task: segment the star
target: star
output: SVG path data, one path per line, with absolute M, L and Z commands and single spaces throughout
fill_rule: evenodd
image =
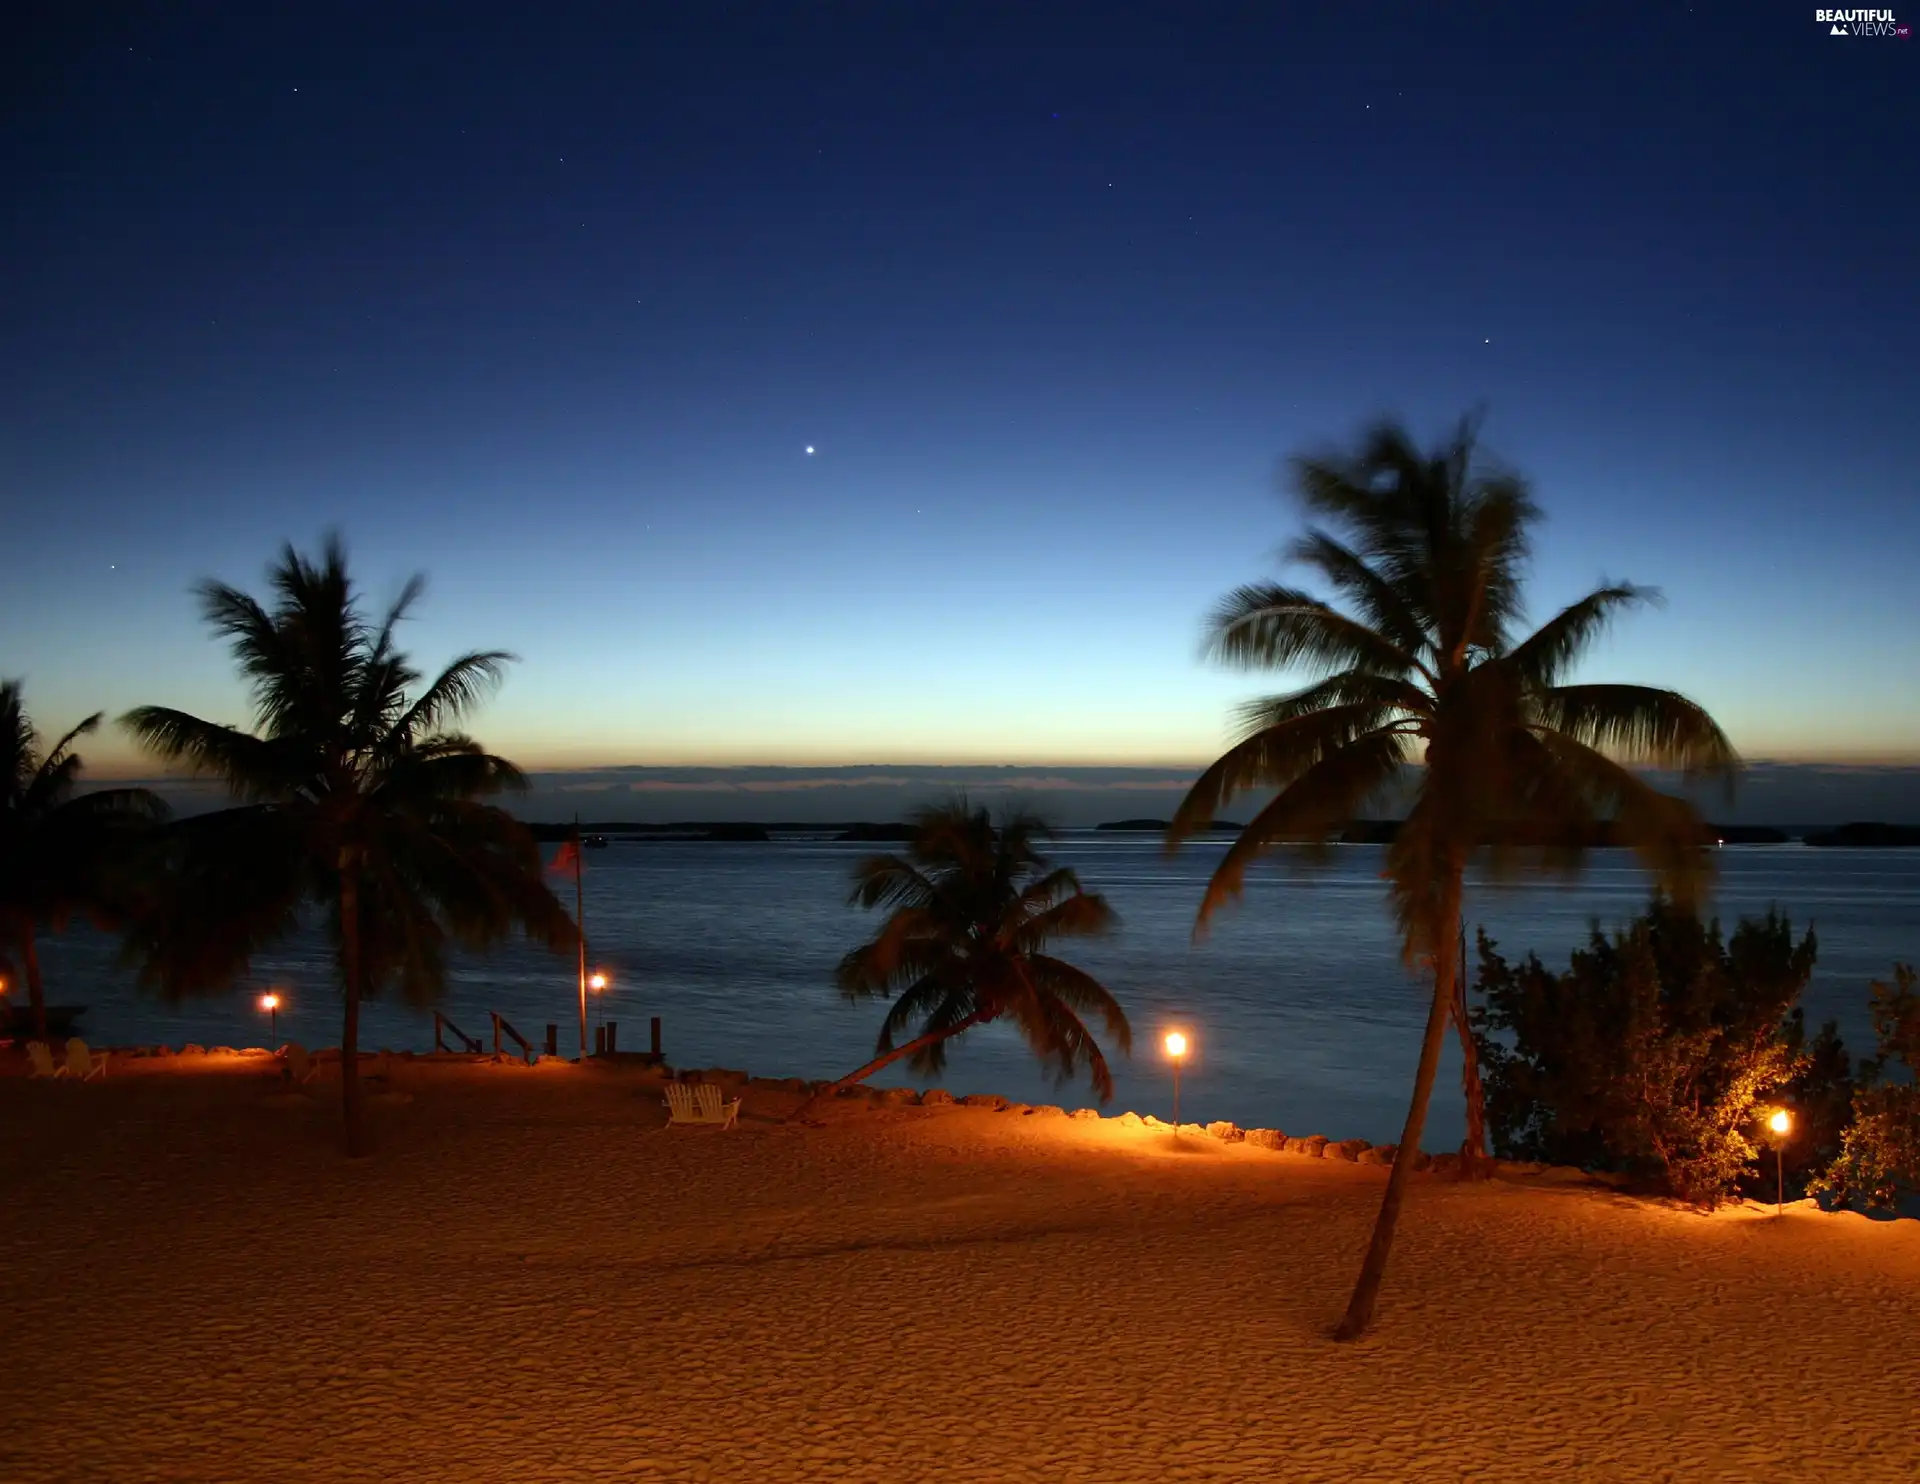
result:
M 811 445 L 807 445 L 804 450 L 806 455 L 811 456 L 815 454 L 815 447 Z

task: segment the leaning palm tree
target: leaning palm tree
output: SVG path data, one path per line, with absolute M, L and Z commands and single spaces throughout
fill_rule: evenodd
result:
M 360 1002 L 395 981 L 414 1004 L 428 1003 L 444 989 L 449 945 L 481 949 L 515 930 L 558 951 L 576 942 L 575 927 L 545 881 L 531 833 L 487 798 L 526 786 L 520 771 L 455 728 L 500 679 L 513 656 L 497 651 L 466 653 L 415 694 L 420 675 L 394 646 L 395 630 L 424 587 L 416 576 L 376 626 L 364 617 L 339 540 L 330 538 L 319 562 L 309 562 L 288 545 L 268 576 L 277 600 L 271 610 L 243 591 L 211 581 L 198 589 L 206 621 L 225 638 L 251 690 L 255 721 L 250 732 L 155 705 L 131 710 L 122 721 L 144 747 L 163 761 L 224 782 L 235 806 L 183 821 L 169 831 L 163 889 L 155 906 L 136 926 L 127 946 L 146 983 L 171 996 L 226 987 L 268 946 L 318 908 L 332 940 L 344 1002 L 341 1060 L 346 1145 L 350 1156 L 365 1152 L 357 1055 Z
M 1390 423 L 1370 431 L 1354 454 L 1297 459 L 1291 472 L 1304 508 L 1346 536 L 1311 527 L 1288 554 L 1317 575 L 1346 606 L 1276 583 L 1243 587 L 1227 597 L 1210 622 L 1212 654 L 1238 667 L 1304 670 L 1315 679 L 1302 689 L 1243 706 L 1241 738 L 1193 784 L 1168 833 L 1169 849 L 1203 828 L 1236 793 L 1277 789 L 1220 861 L 1198 910 L 1197 933 L 1222 904 L 1239 895 L 1248 865 L 1270 848 L 1293 841 L 1317 854 L 1341 827 L 1401 785 L 1407 765 L 1423 762 L 1409 812 L 1388 851 L 1386 876 L 1407 962 L 1431 968 L 1434 990 L 1408 1115 L 1363 1268 L 1337 1336 L 1353 1339 L 1369 1324 L 1424 1122 L 1446 1028 L 1457 1013 L 1462 884 L 1469 861 L 1500 875 L 1525 866 L 1571 873 L 1603 822 L 1682 901 L 1696 897 L 1709 874 L 1701 821 L 1687 802 L 1659 792 L 1631 770 L 1636 764 L 1676 768 L 1689 780 L 1736 775 L 1738 757 L 1706 711 L 1672 691 L 1617 684 L 1564 685 L 1566 671 L 1615 614 L 1658 595 L 1623 583 L 1598 588 L 1516 643 L 1529 528 L 1541 515 L 1521 479 L 1476 467 L 1472 422 L 1430 456 Z
M 1054 939 L 1105 933 L 1118 923 L 1104 897 L 1086 891 L 1071 868 L 1051 868 L 1037 846 L 1052 833 L 1040 818 L 1025 812 L 1010 813 L 996 829 L 987 812 L 960 799 L 919 812 L 907 853 L 870 856 L 857 864 L 851 904 L 892 909 L 873 940 L 847 953 L 837 969 L 837 986 L 847 1000 L 892 999 L 872 1061 L 822 1091 L 826 1097 L 904 1058 L 918 1074 L 935 1075 L 944 1067 L 949 1041 L 976 1026 L 1006 1018 L 1017 1025 L 1037 1057 L 1064 1082 L 1084 1066 L 1100 1100 L 1110 1100 L 1114 1083 L 1104 1053 L 1081 1016 L 1096 1012 L 1119 1049 L 1130 1052 L 1130 1026 L 1114 996 L 1094 978 L 1046 951 Z
M 27 982 L 34 1037 L 44 1040 L 47 1034 L 45 992 L 36 938 L 41 931 L 62 931 L 74 911 L 84 911 L 103 927 L 117 922 L 126 905 L 130 877 L 126 867 L 141 830 L 165 816 L 165 807 L 153 793 L 141 788 L 110 788 L 75 794 L 84 765 L 73 744 L 99 726 L 99 713 L 82 721 L 44 752 L 24 706 L 21 681 L 0 682 L 0 952 L 8 969 L 16 961 Z

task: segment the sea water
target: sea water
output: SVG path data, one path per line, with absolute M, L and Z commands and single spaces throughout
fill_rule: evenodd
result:
M 1184 1029 L 1192 1046 L 1182 1076 L 1181 1117 L 1385 1142 L 1399 1137 L 1424 1025 L 1429 986 L 1401 963 L 1377 846 L 1337 846 L 1323 867 L 1267 861 L 1250 873 L 1245 894 L 1196 942 L 1193 916 L 1225 841 L 1201 842 L 1168 859 L 1156 838 L 1074 830 L 1056 839 L 1051 853 L 1115 907 L 1122 925 L 1110 938 L 1060 942 L 1057 953 L 1100 979 L 1124 1006 L 1133 1027 L 1130 1058 L 1096 1025 L 1116 1077 L 1111 1109 L 1170 1115 L 1172 1087 L 1160 1040 L 1168 1028 Z M 591 1008 L 594 1022 L 615 1021 L 622 1050 L 645 1050 L 649 1017 L 662 1018 L 666 1057 L 675 1067 L 733 1067 L 768 1076 L 838 1077 L 871 1058 L 884 1003 L 844 1003 L 834 990 L 834 966 L 880 919 L 846 903 L 855 862 L 883 846 L 800 839 L 768 842 L 620 841 L 587 853 L 583 893 L 592 964 L 611 979 Z M 1809 1022 L 1837 1018 L 1851 1050 L 1870 1051 L 1867 987 L 1899 961 L 1920 962 L 1920 851 L 1819 849 L 1793 845 L 1718 849 L 1714 909 L 1726 926 L 1775 905 L 1819 936 L 1819 964 L 1805 1000 Z M 269 1031 L 257 997 L 270 984 L 282 993 L 277 1036 L 315 1047 L 339 1044 L 339 1005 L 325 943 L 316 931 L 291 938 L 234 991 L 169 1006 L 139 993 L 108 938 L 78 928 L 42 946 L 49 1001 L 88 1005 L 81 1030 L 96 1045 L 266 1045 Z M 1469 883 L 1467 923 L 1486 927 L 1510 960 L 1532 951 L 1560 968 L 1595 918 L 1611 929 L 1645 906 L 1650 882 L 1627 852 L 1597 851 L 1573 885 Z M 440 1009 L 470 1034 L 489 1040 L 490 1011 L 501 1014 L 538 1046 L 552 1022 L 565 1055 L 579 1049 L 575 960 L 518 945 L 457 962 Z M 1085 1081 L 1056 1087 L 1038 1068 L 1013 1026 L 978 1027 L 955 1043 L 939 1085 L 1073 1107 L 1093 1103 Z M 431 1011 L 386 998 L 365 1007 L 362 1046 L 425 1049 L 433 1044 Z M 1462 1124 L 1457 1055 L 1450 1038 L 1423 1145 L 1436 1149 L 1458 1143 Z M 895 1065 L 876 1082 L 931 1086 Z

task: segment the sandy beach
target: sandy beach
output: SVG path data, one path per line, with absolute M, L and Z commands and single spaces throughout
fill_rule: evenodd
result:
M 1361 1254 L 1386 1170 L 1038 1112 L 833 1104 L 820 1127 L 779 1124 L 798 1095 L 752 1086 L 740 1128 L 666 1130 L 657 1080 L 627 1068 L 404 1063 L 371 1108 L 377 1153 L 352 1165 L 339 1156 L 335 1088 L 290 1096 L 238 1058 L 194 1075 L 119 1072 L 87 1086 L 0 1078 L 0 1298 L 6 1382 L 0 1476 L 12 1481 L 787 1480 L 1908 1480 L 1920 1476 L 1920 1224 L 1743 1206 L 1706 1217 L 1594 1187 L 1508 1179 L 1472 1186 L 1416 1177 L 1374 1333 L 1357 1347 L 1328 1342 Z

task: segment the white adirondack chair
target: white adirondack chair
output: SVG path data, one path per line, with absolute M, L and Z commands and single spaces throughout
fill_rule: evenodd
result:
M 284 1064 L 283 1071 L 287 1080 L 295 1085 L 307 1083 L 315 1078 L 318 1070 L 306 1048 L 300 1044 L 288 1042 L 282 1049 Z
M 27 1046 L 31 1078 L 55 1079 L 67 1075 L 66 1065 L 54 1063 L 50 1046 L 46 1042 L 32 1041 Z
M 85 1042 L 77 1037 L 66 1042 L 66 1073 L 74 1079 L 81 1081 L 104 1079 L 107 1069 L 108 1056 L 104 1052 L 97 1055 L 91 1053 Z
M 669 1112 L 668 1127 L 678 1124 L 697 1125 L 716 1125 L 730 1129 L 736 1125 L 741 1099 L 723 1101 L 718 1085 L 703 1083 L 692 1084 L 668 1083 L 666 1089 L 666 1100 Z

